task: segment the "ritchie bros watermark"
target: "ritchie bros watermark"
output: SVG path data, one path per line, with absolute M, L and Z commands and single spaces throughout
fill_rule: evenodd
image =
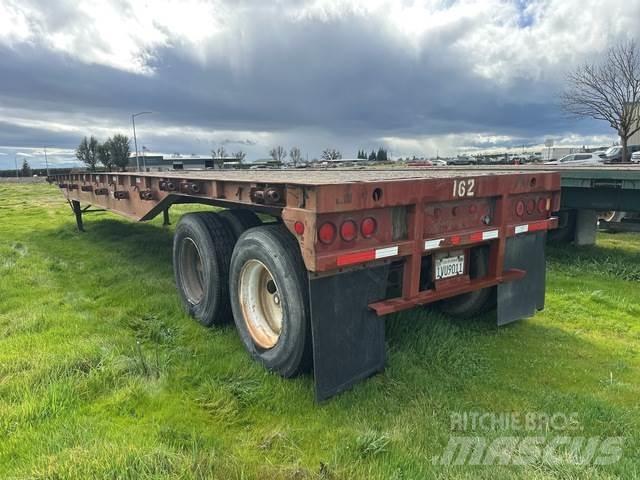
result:
M 535 463 L 586 465 L 608 465 L 618 462 L 622 457 L 624 442 L 624 437 L 584 436 L 578 413 L 516 412 L 496 413 L 490 412 L 455 412 L 450 414 L 450 426 L 452 433 L 442 453 L 432 459 L 434 464 L 445 465 L 523 465 Z

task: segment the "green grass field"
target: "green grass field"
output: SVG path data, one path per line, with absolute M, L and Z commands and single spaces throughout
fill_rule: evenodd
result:
M 310 376 L 284 381 L 250 360 L 232 326 L 205 330 L 181 311 L 172 277 L 171 254 L 172 232 L 157 221 L 139 225 L 106 212 L 85 217 L 86 234 L 78 234 L 70 211 L 57 188 L 47 185 L 0 185 L 0 478 L 222 478 L 357 478 L 414 479 L 443 478 L 640 478 L 640 237 L 631 235 L 600 235 L 598 247 L 579 249 L 550 247 L 546 310 L 531 319 L 498 329 L 486 318 L 475 321 L 455 321 L 433 311 L 417 310 L 387 319 L 387 371 L 321 405 L 314 404 Z M 442 453 L 452 433 L 450 415 L 457 412 L 536 412 L 577 414 L 581 437 L 625 437 L 621 460 L 605 466 L 534 461 L 521 466 L 438 465 L 431 460 Z M 490 437 L 532 435 L 528 432 L 500 429 L 473 433 Z M 550 428 L 534 434 L 551 437 L 566 433 Z

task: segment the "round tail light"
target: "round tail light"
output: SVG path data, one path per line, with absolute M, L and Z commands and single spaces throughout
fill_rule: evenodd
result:
M 366 238 L 370 238 L 376 231 L 377 227 L 377 223 L 375 219 L 371 217 L 366 217 L 368 218 L 363 219 L 361 223 L 361 231 L 362 235 Z
M 527 204 L 526 209 L 528 214 L 530 215 L 534 213 L 536 208 L 536 204 L 535 200 L 531 199 L 527 202 Z
M 544 198 L 542 198 L 538 200 L 538 209 L 540 213 L 545 213 L 547 210 L 547 200 Z
M 297 235 L 303 235 L 305 230 L 304 223 L 300 221 L 296 221 L 294 224 L 294 229 Z
M 343 222 L 340 228 L 340 234 L 342 239 L 346 241 L 351 241 L 355 239 L 357 235 L 357 226 L 355 222 L 351 220 L 346 220 L 348 221 Z
M 318 237 L 320 241 L 325 244 L 330 244 L 335 240 L 336 234 L 336 227 L 331 222 L 327 222 L 320 226 L 318 233 Z
M 516 214 L 521 217 L 524 215 L 525 209 L 525 205 L 523 201 L 521 200 L 517 202 L 516 207 Z

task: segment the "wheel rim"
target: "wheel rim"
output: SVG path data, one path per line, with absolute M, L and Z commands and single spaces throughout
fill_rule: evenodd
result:
M 616 213 L 616 211 L 608 211 L 604 212 L 600 212 L 599 217 L 599 219 L 604 220 L 608 222 L 612 221 L 615 217 Z
M 240 275 L 240 286 L 239 297 L 245 323 L 255 344 L 264 349 L 270 349 L 277 343 L 282 330 L 283 318 L 281 293 L 269 269 L 261 262 L 257 260 L 250 260 L 243 265 Z
M 186 237 L 183 241 L 181 252 L 181 274 L 185 293 L 188 299 L 192 304 L 196 304 L 200 303 L 204 296 L 205 289 L 204 288 L 205 283 L 204 278 L 204 267 L 199 250 L 193 239 Z

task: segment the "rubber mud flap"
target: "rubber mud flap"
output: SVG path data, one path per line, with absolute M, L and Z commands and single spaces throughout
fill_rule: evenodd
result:
M 497 325 L 504 325 L 525 318 L 533 316 L 537 311 L 544 309 L 545 293 L 545 252 L 546 232 L 536 232 L 508 238 L 506 247 L 504 263 L 504 270 L 515 269 L 526 270 L 526 276 L 520 280 L 497 285 Z
M 385 348 L 384 319 L 368 308 L 368 304 L 384 299 L 388 272 L 388 266 L 371 268 L 341 273 L 332 276 L 309 278 L 315 388 L 316 401 L 321 401 L 349 388 L 361 380 L 383 370 L 385 362 Z

